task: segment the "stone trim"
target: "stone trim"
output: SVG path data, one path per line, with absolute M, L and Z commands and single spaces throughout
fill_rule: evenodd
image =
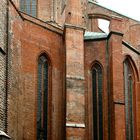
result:
M 75 76 L 67 75 L 66 78 L 73 79 L 81 80 L 85 80 L 85 78 L 81 76 Z
M 3 138 L 11 139 L 11 137 L 9 136 L 4 132 L 0 130 L 0 137 L 5 137 Z
M 85 128 L 85 124 L 72 123 L 66 123 L 66 127 L 70 127 L 79 128 Z
M 64 27 L 65 25 L 65 28 L 70 28 L 80 30 L 84 30 L 85 32 L 86 28 L 87 27 L 84 27 L 76 25 L 65 23 Z

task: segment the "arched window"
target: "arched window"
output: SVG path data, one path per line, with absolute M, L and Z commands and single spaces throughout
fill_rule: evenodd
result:
M 103 140 L 103 102 L 102 98 L 103 94 L 103 82 L 102 78 L 103 80 L 102 70 L 101 66 L 97 63 L 95 63 L 92 69 L 92 89 L 93 105 L 93 139 L 96 140 Z
M 125 92 L 125 108 L 126 116 L 125 114 L 126 118 L 126 140 L 133 140 L 134 138 L 134 118 L 133 113 L 134 115 L 133 106 L 133 100 L 134 84 L 134 76 L 131 65 L 128 59 L 126 59 L 124 63 L 124 76 Z
M 32 16 L 36 17 L 37 13 L 37 0 L 20 0 L 20 10 Z
M 48 116 L 48 67 L 49 67 L 47 58 L 45 58 L 47 57 L 43 55 L 39 57 L 38 64 L 38 87 L 37 104 L 37 140 L 47 140 L 47 132 Z

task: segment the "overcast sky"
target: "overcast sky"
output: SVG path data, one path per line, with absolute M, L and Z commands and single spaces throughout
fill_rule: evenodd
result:
M 114 10 L 120 13 L 130 17 L 132 18 L 140 21 L 140 0 L 97 0 L 99 3 L 100 4 L 112 9 L 113 10 Z
M 137 20 L 140 21 L 140 0 L 97 0 L 99 4 L 108 8 L 115 11 L 127 16 Z M 108 21 L 100 20 L 99 21 L 99 27 L 104 31 L 107 33 L 108 33 L 108 29 L 109 23 Z

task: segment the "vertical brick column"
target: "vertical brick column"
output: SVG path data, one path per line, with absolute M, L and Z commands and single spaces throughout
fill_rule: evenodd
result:
M 124 140 L 125 138 L 125 108 L 124 97 L 123 72 L 123 66 L 122 47 L 122 38 L 123 34 L 121 33 L 122 29 L 122 21 L 120 18 L 116 17 L 112 17 L 112 19 L 110 23 L 110 30 L 109 47 L 110 57 L 109 55 L 110 61 L 110 94 L 112 98 L 112 100 L 110 103 L 111 108 L 111 112 L 109 113 L 113 114 L 111 116 L 110 125 L 111 123 L 110 131 L 111 139 L 116 140 Z
M 66 113 L 67 111 L 66 122 L 66 134 L 67 140 L 85 140 L 84 136 L 85 134 L 85 119 L 84 121 L 85 115 L 85 106 L 84 99 L 85 101 L 84 92 L 84 47 L 83 38 L 84 30 L 82 24 L 82 15 L 81 0 L 76 0 L 78 1 L 73 0 L 69 0 L 67 4 L 68 5 L 67 10 L 68 15 L 66 16 L 68 17 L 65 26 L 65 33 L 66 53 L 66 80 L 67 84 L 66 84 L 67 104 L 67 108 Z

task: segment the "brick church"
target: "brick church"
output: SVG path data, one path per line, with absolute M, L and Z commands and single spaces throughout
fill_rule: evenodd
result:
M 93 0 L 1 0 L 0 9 L 0 130 L 6 133 L 13 140 L 140 140 L 140 21 L 135 20 L 101 5 Z M 105 21 L 108 25 L 106 33 L 99 25 L 100 21 Z

